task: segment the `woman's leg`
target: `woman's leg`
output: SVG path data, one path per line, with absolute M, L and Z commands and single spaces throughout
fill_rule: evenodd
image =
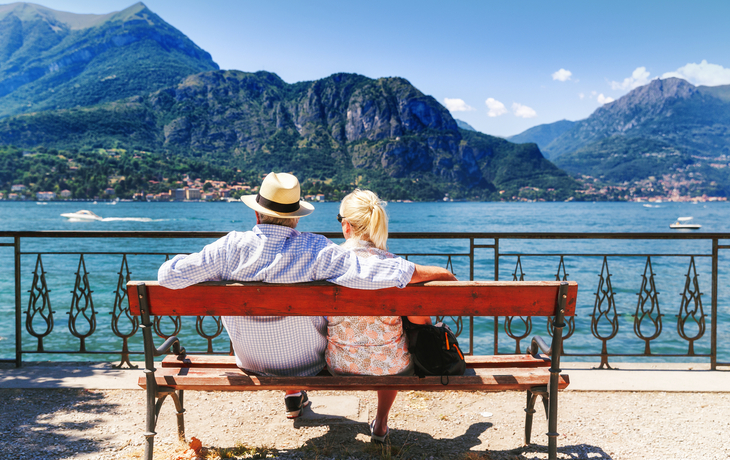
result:
M 376 436 L 383 436 L 388 431 L 388 427 L 387 423 L 390 410 L 397 396 L 397 390 L 380 390 L 377 392 L 378 396 L 378 404 L 376 417 L 373 432 Z

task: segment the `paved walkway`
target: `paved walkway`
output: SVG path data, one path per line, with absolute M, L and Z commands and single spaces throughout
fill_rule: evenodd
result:
M 559 460 L 727 460 L 730 456 L 730 370 L 710 371 L 708 365 L 648 364 L 616 364 L 614 370 L 598 370 L 593 363 L 563 363 L 572 383 L 561 395 Z M 18 460 L 128 460 L 141 458 L 145 415 L 144 394 L 136 384 L 142 370 L 114 369 L 107 363 L 27 363 L 21 368 L 1 368 L 0 378 L 0 457 Z M 367 424 L 375 416 L 376 400 L 371 392 L 310 392 L 312 403 L 301 418 L 293 422 L 284 417 L 280 391 L 235 393 L 185 392 L 187 437 L 197 436 L 207 447 L 232 448 L 241 442 L 249 446 L 273 448 L 279 460 L 329 460 L 337 458 L 379 460 L 389 457 L 370 445 Z M 545 419 L 538 413 L 531 446 L 523 446 L 524 414 L 524 392 L 483 393 L 477 392 L 401 392 L 391 413 L 390 426 L 394 459 L 503 460 L 547 460 Z M 169 402 L 160 413 L 155 460 L 185 458 L 176 438 L 176 417 Z
M 570 375 L 570 385 L 566 391 L 655 391 L 678 392 L 730 392 L 730 370 L 711 371 L 708 364 L 671 364 L 621 363 L 612 365 L 615 369 L 596 369 L 597 365 L 592 363 L 563 363 L 562 368 Z M 20 368 L 8 368 L 0 369 L 0 388 L 7 389 L 76 388 L 106 390 L 117 389 L 139 389 L 137 382 L 144 364 L 137 361 L 138 369 L 114 369 L 110 363 L 26 363 Z

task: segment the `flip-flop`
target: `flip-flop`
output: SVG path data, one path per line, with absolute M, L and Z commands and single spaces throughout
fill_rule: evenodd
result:
M 386 432 L 384 435 L 380 436 L 374 434 L 374 430 L 375 420 L 374 420 L 369 425 L 370 429 L 371 441 L 373 443 L 385 443 L 386 440 L 389 434 L 389 428 L 386 428 Z

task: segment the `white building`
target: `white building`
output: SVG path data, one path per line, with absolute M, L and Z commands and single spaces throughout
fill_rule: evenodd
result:
M 53 200 L 56 198 L 56 194 L 54 192 L 50 191 L 40 191 L 42 192 L 37 192 L 36 195 L 37 200 L 43 200 L 41 201 L 49 200 Z

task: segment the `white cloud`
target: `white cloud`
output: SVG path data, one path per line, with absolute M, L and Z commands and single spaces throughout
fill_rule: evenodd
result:
M 611 81 L 610 85 L 613 90 L 631 90 L 640 86 L 646 85 L 649 81 L 650 72 L 647 71 L 645 67 L 638 67 L 632 73 L 631 77 L 626 78 L 621 82 Z
M 668 72 L 662 75 L 661 79 L 676 77 L 684 79 L 696 85 L 717 86 L 730 84 L 730 69 L 725 68 L 720 65 L 708 63 L 706 60 L 702 60 L 700 64 L 693 63 L 689 63 L 673 72 Z
M 579 93 L 579 95 L 578 95 L 581 100 L 585 98 L 585 94 L 583 93 Z
M 554 73 L 552 75 L 553 80 L 563 81 L 561 82 L 567 81 L 571 79 L 572 74 L 573 73 L 568 70 L 561 68 L 561 69 Z
M 537 114 L 535 110 L 527 106 L 517 103 L 512 103 L 512 109 L 515 116 L 523 118 L 533 118 L 537 116 Z
M 444 104 L 447 109 L 451 112 L 458 112 L 471 111 L 475 110 L 474 108 L 465 103 L 465 101 L 461 99 L 456 99 L 444 98 Z
M 602 94 L 602 93 L 598 95 L 597 100 L 601 105 L 603 105 L 614 101 L 615 100 L 611 97 L 607 97 Z
M 508 112 L 504 104 L 492 98 L 488 98 L 485 102 L 488 108 L 488 116 L 492 117 L 496 117 L 504 114 Z

